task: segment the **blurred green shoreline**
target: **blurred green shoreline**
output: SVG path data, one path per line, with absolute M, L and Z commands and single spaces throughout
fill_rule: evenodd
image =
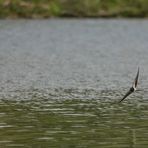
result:
M 107 18 L 114 17 L 129 18 L 133 17 L 144 18 L 148 17 L 148 0 L 0 0 L 0 17 L 1 19 L 8 18 L 40 18 L 61 17 L 81 17 L 79 18 L 88 17 L 92 18 L 107 17 Z

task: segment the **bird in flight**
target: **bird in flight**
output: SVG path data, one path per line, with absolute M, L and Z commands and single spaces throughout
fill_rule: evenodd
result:
M 128 96 L 136 90 L 138 82 L 139 72 L 139 66 L 138 68 L 137 74 L 134 81 L 134 82 L 132 86 L 122 99 L 118 102 L 120 103 L 121 102 Z

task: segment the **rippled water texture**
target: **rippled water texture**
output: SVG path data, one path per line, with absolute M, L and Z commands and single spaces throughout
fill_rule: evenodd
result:
M 57 20 L 37 20 L 33 21 L 29 20 L 1 20 L 0 23 L 0 147 L 24 147 L 28 148 L 33 147 L 38 148 L 42 147 L 73 148 L 129 148 L 148 148 L 148 142 L 148 78 L 148 21 L 146 20 L 87 20 Z M 132 84 L 137 71 L 138 65 L 140 68 L 140 74 L 138 90 L 121 103 L 118 102 L 123 96 Z

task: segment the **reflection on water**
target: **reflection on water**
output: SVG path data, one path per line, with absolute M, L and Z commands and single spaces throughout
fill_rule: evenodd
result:
M 74 147 L 78 147 L 82 148 L 87 147 L 113 147 L 111 148 L 120 147 L 128 147 L 132 148 L 139 147 L 147 148 L 148 144 L 148 101 L 139 99 L 139 103 L 132 101 L 132 98 L 127 99 L 126 101 L 121 104 L 118 103 L 119 94 L 115 95 L 115 92 L 103 92 L 97 93 L 91 99 L 87 98 L 86 93 L 82 93 L 87 90 L 81 92 L 81 96 L 85 96 L 86 98 L 82 99 L 79 97 L 75 98 L 73 94 L 70 99 L 65 98 L 65 97 L 57 99 L 52 99 L 51 94 L 46 94 L 49 96 L 44 98 L 34 96 L 33 94 L 31 100 L 15 99 L 18 101 L 12 100 L 0 100 L 0 147 L 61 147 L 65 148 Z M 65 93 L 70 96 L 72 89 L 69 93 L 69 91 L 64 89 L 63 94 Z M 93 90 L 89 90 L 87 95 L 91 95 Z
M 60 20 L 56 19 L 48 20 L 0 20 L 0 148 L 10 147 L 43 148 L 125 148 L 147 148 L 148 146 L 148 66 L 148 20 L 115 20 L 87 19 L 83 20 L 79 19 L 64 19 Z M 138 91 L 133 94 L 120 104 L 118 102 L 128 90 L 136 74 L 138 66 L 140 67 L 140 73 Z

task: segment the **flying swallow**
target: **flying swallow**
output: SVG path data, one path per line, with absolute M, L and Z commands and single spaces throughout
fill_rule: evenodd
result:
M 125 95 L 119 102 L 121 102 L 128 96 L 136 90 L 138 82 L 139 72 L 139 66 L 138 68 L 137 74 L 134 81 L 134 82 L 132 86 L 129 90 Z

